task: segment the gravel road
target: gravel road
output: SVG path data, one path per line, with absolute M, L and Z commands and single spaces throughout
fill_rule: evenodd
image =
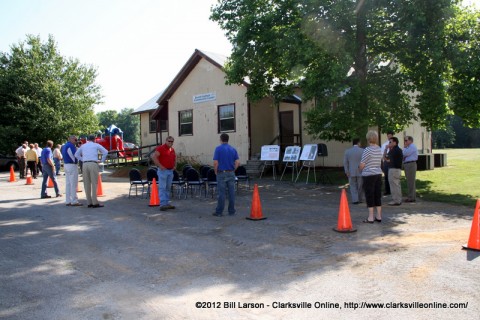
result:
M 462 250 L 470 234 L 473 208 L 422 201 L 397 207 L 384 206 L 383 223 L 363 224 L 367 211 L 364 205 L 348 206 L 356 233 L 337 233 L 331 229 L 337 225 L 341 188 L 274 181 L 270 179 L 254 180 L 258 185 L 265 221 L 248 221 L 253 192 L 241 186 L 237 197 L 237 216 L 213 217 L 216 200 L 201 196 L 173 201 L 177 209 L 162 212 L 156 207 L 148 207 L 148 199 L 128 198 L 129 179 L 111 177 L 107 172 L 102 175 L 105 208 L 65 207 L 63 198 L 40 199 L 40 180 L 34 180 L 35 185 L 25 185 L 25 180 L 9 183 L 7 172 L 0 174 L 0 319 L 302 319 L 453 319 L 477 319 L 480 312 L 480 253 Z M 58 178 L 63 191 L 65 177 Z M 79 192 L 80 200 L 85 203 L 85 195 Z

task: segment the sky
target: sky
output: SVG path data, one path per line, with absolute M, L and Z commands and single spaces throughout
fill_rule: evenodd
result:
M 46 0 L 0 0 L 0 52 L 10 52 L 11 45 L 26 41 L 26 34 L 39 35 L 44 43 L 50 34 L 55 38 L 60 55 L 79 59 L 81 63 L 96 66 L 98 74 L 96 83 L 102 86 L 103 104 L 94 107 L 96 112 L 129 108 L 135 109 L 166 88 L 196 49 L 229 56 L 231 47 L 223 32 L 215 22 L 209 20 L 210 9 L 218 0 Z M 464 0 L 464 3 L 471 3 L 480 7 L 480 0 Z
M 98 75 L 96 81 L 102 88 L 103 104 L 94 107 L 96 112 L 129 108 L 135 109 L 166 88 L 196 49 L 229 56 L 232 47 L 217 24 L 209 19 L 211 6 L 216 4 L 217 0 L 63 0 L 0 0 L 0 52 L 10 52 L 11 45 L 26 41 L 26 34 L 40 36 L 42 42 L 46 42 L 50 33 L 54 38 L 61 56 L 79 59 L 82 64 L 96 66 Z

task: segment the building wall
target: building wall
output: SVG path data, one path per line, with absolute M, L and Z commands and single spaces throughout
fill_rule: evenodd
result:
M 235 113 L 236 127 L 234 132 L 227 132 L 230 137 L 229 143 L 237 149 L 241 162 L 246 164 L 249 154 L 248 123 L 248 105 L 246 95 L 246 87 L 239 85 L 226 85 L 224 72 L 207 61 L 202 59 L 174 93 L 169 101 L 169 134 L 176 138 L 174 147 L 178 155 L 191 156 L 203 164 L 213 164 L 212 158 L 215 147 L 220 144 L 218 128 L 218 106 L 233 103 L 235 104 Z M 193 135 L 179 136 L 179 111 L 193 110 Z M 217 100 L 198 103 L 193 103 L 193 96 L 207 93 L 215 93 Z
M 149 112 L 145 112 L 145 113 L 140 114 L 140 121 L 141 133 L 140 131 L 141 139 L 141 145 L 144 146 L 152 145 L 157 144 L 156 135 L 158 134 L 154 133 L 156 132 L 150 133 L 150 129 Z
M 274 120 L 277 116 L 277 108 L 273 105 L 273 101 L 268 97 L 250 105 L 250 130 L 251 152 L 252 156 L 260 155 L 262 146 L 271 144 L 272 139 L 278 135 L 278 130 L 277 121 Z

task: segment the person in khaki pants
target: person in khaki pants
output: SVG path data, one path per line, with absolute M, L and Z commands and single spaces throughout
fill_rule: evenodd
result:
M 101 204 L 100 205 L 97 199 L 97 191 L 99 171 L 99 167 L 98 163 L 104 162 L 109 152 L 104 147 L 97 143 L 95 143 L 95 135 L 89 135 L 87 143 L 83 144 L 75 153 L 75 156 L 78 160 L 83 161 L 83 175 L 84 185 L 88 206 L 90 208 L 97 208 L 105 206 Z M 102 156 L 102 160 L 98 160 L 98 156 L 99 152 Z
M 399 141 L 397 137 L 390 138 L 389 150 L 386 160 L 388 163 L 389 168 L 388 173 L 389 177 L 388 178 L 389 183 L 392 197 L 392 201 L 387 204 L 391 205 L 401 205 L 402 201 L 402 196 L 401 185 L 400 181 L 403 158 L 403 154 L 401 149 L 398 145 Z

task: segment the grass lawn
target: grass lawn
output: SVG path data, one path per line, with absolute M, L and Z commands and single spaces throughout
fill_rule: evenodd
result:
M 434 153 L 447 153 L 447 166 L 424 171 L 417 171 L 417 196 L 428 201 L 434 201 L 471 206 L 475 206 L 476 201 L 480 198 L 480 149 L 443 149 L 439 150 L 434 150 Z M 343 172 L 343 168 L 328 168 L 325 172 L 329 181 L 334 185 L 342 186 L 347 184 L 348 180 Z M 406 181 L 402 170 L 402 191 L 404 198 L 407 193 Z M 307 175 L 303 170 L 298 181 L 305 183 Z M 291 174 L 288 169 L 283 179 L 285 181 L 291 181 Z M 310 183 L 314 183 L 314 177 L 311 171 L 308 179 Z M 319 170 L 317 167 L 317 182 L 320 181 L 319 176 Z M 279 179 L 282 172 L 277 173 Z
M 417 171 L 417 195 L 423 199 L 427 200 L 460 204 L 470 206 L 475 206 L 476 200 L 480 198 L 480 190 L 479 186 L 480 178 L 480 172 L 479 168 L 480 160 L 480 149 L 443 149 L 439 150 L 434 150 L 434 153 L 447 153 L 447 166 L 424 171 Z M 406 194 L 406 182 L 402 181 L 403 192 Z

